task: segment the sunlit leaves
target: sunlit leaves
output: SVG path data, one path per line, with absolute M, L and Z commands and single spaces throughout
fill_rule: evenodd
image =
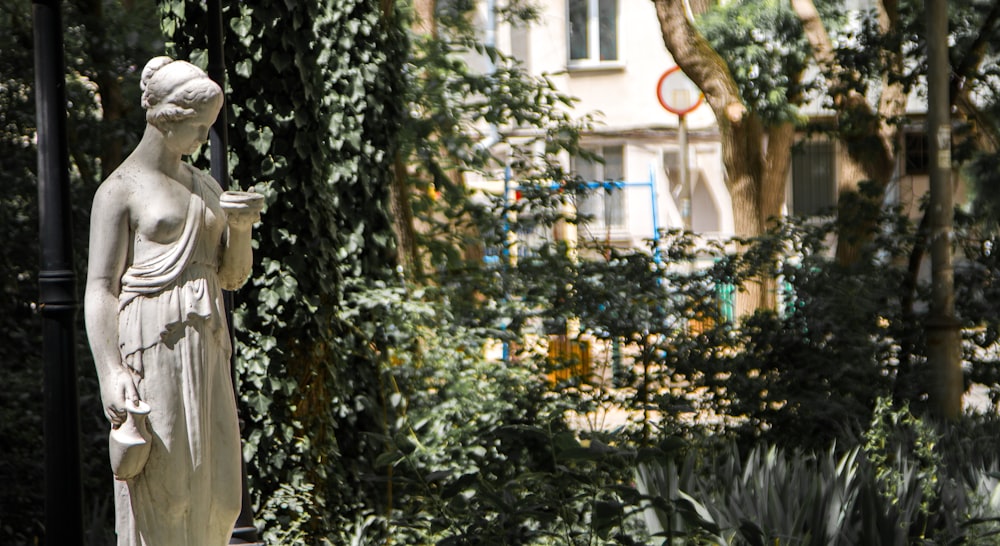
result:
M 808 87 L 804 73 L 809 57 L 809 50 L 798 19 L 785 2 L 768 1 L 739 1 L 723 3 L 703 16 L 699 23 L 701 30 L 712 45 L 725 59 L 747 105 L 768 122 L 799 121 L 799 110 Z

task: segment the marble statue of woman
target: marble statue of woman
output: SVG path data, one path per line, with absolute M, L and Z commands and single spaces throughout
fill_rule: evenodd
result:
M 251 227 L 260 218 L 261 196 L 242 192 L 222 192 L 212 178 L 181 160 L 201 146 L 223 103 L 222 91 L 202 70 L 186 62 L 162 57 L 151 59 L 142 72 L 142 101 L 148 123 L 137 147 L 97 190 L 92 209 L 89 264 L 85 300 L 86 327 L 100 382 L 103 407 L 112 427 L 112 465 L 117 464 L 114 437 L 130 419 L 130 412 L 146 413 L 139 442 L 147 449 L 133 469 L 115 468 L 116 528 L 119 546 L 221 546 L 227 544 L 241 505 L 241 448 L 229 362 L 231 350 L 221 290 L 239 288 L 249 275 L 252 261 Z

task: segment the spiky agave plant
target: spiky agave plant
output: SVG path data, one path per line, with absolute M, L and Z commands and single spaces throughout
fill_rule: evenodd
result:
M 777 447 L 762 445 L 752 449 L 744 459 L 734 446 L 716 456 L 709 464 L 695 471 L 695 455 L 689 455 L 680 467 L 672 461 L 641 464 L 636 475 L 640 490 L 648 499 L 646 515 L 651 532 L 679 538 L 694 535 L 711 540 L 718 544 L 855 545 L 850 516 L 858 494 L 859 450 L 855 449 L 838 456 L 834 448 L 817 455 L 794 452 L 789 454 Z

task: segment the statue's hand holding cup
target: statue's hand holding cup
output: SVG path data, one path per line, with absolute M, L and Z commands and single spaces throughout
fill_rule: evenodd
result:
M 231 227 L 247 229 L 260 220 L 260 212 L 263 206 L 264 196 L 256 192 L 233 191 L 224 191 L 220 197 L 220 206 L 226 213 L 228 222 Z

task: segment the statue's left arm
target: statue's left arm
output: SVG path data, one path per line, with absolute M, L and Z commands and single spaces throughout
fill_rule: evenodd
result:
M 260 220 L 260 210 L 255 207 L 245 209 L 226 209 L 227 221 L 228 226 L 221 250 L 218 274 L 222 288 L 229 290 L 235 290 L 241 287 L 246 281 L 251 271 L 253 258 L 251 243 L 252 225 Z

